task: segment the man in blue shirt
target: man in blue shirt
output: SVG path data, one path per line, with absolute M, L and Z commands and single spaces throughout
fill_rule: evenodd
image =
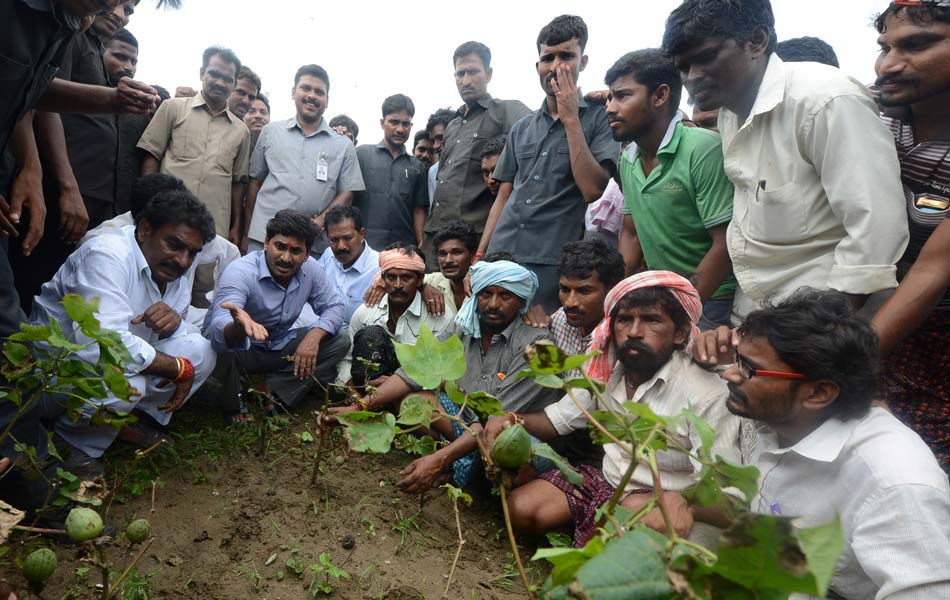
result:
M 364 296 L 379 272 L 379 254 L 365 239 L 366 232 L 361 211 L 356 206 L 336 206 L 327 213 L 325 224 L 325 231 L 331 252 L 324 252 L 319 261 L 328 276 L 342 292 L 345 309 L 343 328 L 347 326 L 354 312 L 363 302 Z
M 317 382 L 332 382 L 336 373 L 336 365 L 349 348 L 346 335 L 336 335 L 343 321 L 344 307 L 340 292 L 309 252 L 316 238 L 316 230 L 307 215 L 288 209 L 280 210 L 267 224 L 264 249 L 250 253 L 230 264 L 221 276 L 212 307 L 205 320 L 205 334 L 219 354 L 219 378 L 224 386 L 224 409 L 241 422 L 240 379 L 241 372 L 266 374 L 267 393 L 286 406 L 295 406 Z M 309 304 L 318 317 L 310 326 L 294 329 L 293 325 L 305 304 Z

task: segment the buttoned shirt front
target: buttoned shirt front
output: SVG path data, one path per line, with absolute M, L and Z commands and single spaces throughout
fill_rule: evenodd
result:
M 270 123 L 262 129 L 251 161 L 250 177 L 262 182 L 255 204 L 249 230 L 249 238 L 263 243 L 267 222 L 281 209 L 292 209 L 309 216 L 318 215 L 324 211 L 336 195 L 342 192 L 364 190 L 364 184 L 355 149 L 349 139 L 336 133 L 322 117 L 316 132 L 308 135 L 304 133 L 294 116 L 289 119 Z M 311 249 L 317 254 L 328 247 L 322 235 Z M 318 164 L 326 161 L 326 177 Z
M 760 471 L 760 493 L 751 506 L 757 512 L 797 518 L 796 525 L 806 528 L 826 524 L 839 517 L 846 541 L 831 582 L 831 590 L 848 600 L 897 599 L 906 600 L 950 598 L 950 489 L 946 476 L 921 438 L 884 409 L 873 407 L 865 417 L 846 420 L 830 418 L 792 447 L 781 448 L 773 430 L 760 424 L 752 459 Z
M 478 233 L 482 232 L 494 199 L 482 178 L 480 153 L 485 144 L 492 138 L 507 133 L 517 121 L 531 113 L 529 108 L 518 100 L 497 100 L 486 94 L 466 111 L 466 104 L 459 108 L 456 116 L 447 125 L 444 134 L 444 143 L 439 158 L 431 213 L 425 225 L 425 232 L 434 233 L 453 220 L 462 220 L 474 227 Z
M 63 113 L 61 116 L 68 154 L 71 167 L 83 196 L 114 204 L 116 196 L 116 173 L 118 165 L 118 133 L 116 116 L 111 114 L 93 114 Z M 103 47 L 99 39 L 89 30 L 74 39 L 64 61 L 64 65 L 57 76 L 62 79 L 89 85 L 110 86 L 103 64 Z
M 344 326 L 348 325 L 354 312 L 363 304 L 363 297 L 379 271 L 379 253 L 364 241 L 364 245 L 360 256 L 348 267 L 344 267 L 331 251 L 324 252 L 319 259 L 319 263 L 335 286 L 342 292 L 344 304 Z
M 359 331 L 369 326 L 377 326 L 386 331 L 395 342 L 414 345 L 418 339 L 423 323 L 436 337 L 444 337 L 454 332 L 454 322 L 452 317 L 446 313 L 441 316 L 434 316 L 429 313 L 424 304 L 421 293 L 417 292 L 409 306 L 396 321 L 395 331 L 389 331 L 388 324 L 390 315 L 388 294 L 384 296 L 376 306 L 361 305 L 354 313 L 349 325 L 350 348 L 345 357 L 338 366 L 338 381 L 346 383 L 351 377 L 352 355 L 352 339 Z
M 343 320 L 344 308 L 340 291 L 330 280 L 315 258 L 308 257 L 286 287 L 276 282 L 269 271 L 263 251 L 255 251 L 229 264 L 220 278 L 212 306 L 205 319 L 205 335 L 209 337 L 216 351 L 249 349 L 252 342 L 246 338 L 243 345 L 236 348 L 228 346 L 224 336 L 224 328 L 234 321 L 229 310 L 221 307 L 228 301 L 249 313 L 252 319 L 266 328 L 269 335 L 264 342 L 253 342 L 255 346 L 268 350 L 277 351 L 283 349 L 297 334 L 291 329 L 305 304 L 309 304 L 317 317 L 309 328 L 319 328 L 332 335 L 338 331 Z
M 740 318 L 773 294 L 782 298 L 803 285 L 855 294 L 867 294 L 897 286 L 895 266 L 908 242 L 907 222 L 894 139 L 878 117 L 876 108 L 863 85 L 834 68 L 814 63 L 785 63 L 772 53 L 749 117 L 740 123 L 737 115 L 724 108 L 720 111 L 719 126 L 723 142 L 725 171 L 735 188 L 733 216 L 727 232 L 728 246 L 739 287 L 733 308 Z
M 218 234 L 227 238 L 231 220 L 231 183 L 247 181 L 250 134 L 244 123 L 225 108 L 221 113 L 213 114 L 200 92 L 192 98 L 172 98 L 162 103 L 140 139 L 138 147 L 161 161 L 161 172 L 177 176 L 205 204 L 213 216 Z
M 569 324 L 563 307 L 557 310 L 551 317 L 551 321 L 549 328 L 558 347 L 570 355 L 578 355 L 587 353 L 592 337 L 592 333 L 584 334 L 580 328 Z
M 152 345 L 159 341 L 159 334 L 143 323 L 133 325 L 130 320 L 144 313 L 147 308 L 161 300 L 185 319 L 191 296 L 191 267 L 185 275 L 167 283 L 163 293 L 152 278 L 151 270 L 135 238 L 135 226 L 125 226 L 114 235 L 95 235 L 76 249 L 59 269 L 51 281 L 43 285 L 39 295 L 35 297 L 31 319 L 34 324 L 46 325 L 52 317 L 59 323 L 68 339 L 87 346 L 75 354 L 89 364 L 96 364 L 99 354 L 98 345 L 82 334 L 62 304 L 63 297 L 68 294 L 76 294 L 88 300 L 98 297 L 99 307 L 95 315 L 103 328 L 116 331 L 133 359 L 126 366 L 127 374 L 138 374 L 155 360 L 156 350 Z
M 414 215 L 417 208 L 428 209 L 427 188 L 427 174 L 425 166 L 419 159 L 407 153 L 404 145 L 395 158 L 383 142 L 373 145 L 362 145 L 355 149 L 366 190 L 354 192 L 353 205 L 360 209 L 364 220 L 367 241 L 376 248 L 385 248 L 396 242 L 418 244 L 414 228 Z
M 686 408 L 706 421 L 717 432 L 710 453 L 739 464 L 739 437 L 740 419 L 729 412 L 725 405 L 729 392 L 724 381 L 717 375 L 694 364 L 686 353 L 675 350 L 670 360 L 649 380 L 638 386 L 632 398 L 628 400 L 623 368 L 619 362 L 615 365 L 607 384 L 603 402 L 586 390 L 576 390 L 574 396 L 587 411 L 602 411 L 627 412 L 623 404 L 629 401 L 646 405 L 659 416 L 677 416 Z M 696 482 L 701 466 L 684 453 L 676 450 L 657 451 L 657 459 L 663 490 L 679 492 Z M 562 435 L 587 427 L 587 418 L 570 396 L 564 396 L 561 400 L 545 409 L 545 413 L 557 432 Z M 617 444 L 611 443 L 604 446 L 603 474 L 611 486 L 618 487 L 630 462 L 630 455 Z M 684 420 L 672 434 L 687 449 L 699 448 L 702 444 L 699 431 L 690 423 Z M 635 470 L 626 490 L 653 488 L 653 481 L 649 466 L 642 462 Z
M 561 120 L 553 118 L 544 102 L 541 109 L 522 119 L 513 126 L 493 174 L 495 180 L 513 183 L 513 188 L 491 238 L 488 252 L 509 251 L 521 262 L 555 265 L 564 245 L 583 236 L 585 215 L 587 204 L 574 179 L 566 131 Z M 580 97 L 579 117 L 589 149 L 597 163 L 609 164 L 611 173 L 615 173 L 620 152 L 620 144 L 613 140 L 604 108 L 600 106 L 590 106 Z
M 434 272 L 426 275 L 424 280 L 426 284 L 434 287 L 441 291 L 443 295 L 445 304 L 445 313 L 453 316 L 458 313 L 459 306 L 456 305 L 454 292 L 452 288 L 452 281 L 447 278 L 440 272 Z

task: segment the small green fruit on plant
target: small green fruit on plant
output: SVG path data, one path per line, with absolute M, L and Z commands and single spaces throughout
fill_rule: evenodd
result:
M 149 521 L 145 519 L 138 519 L 131 522 L 128 526 L 126 532 L 126 536 L 131 543 L 140 543 L 146 540 L 151 534 Z
M 73 508 L 68 515 L 65 523 L 68 536 L 73 542 L 83 542 L 94 539 L 100 535 L 103 530 L 103 522 L 98 513 L 91 509 L 87 508 Z
M 42 548 L 34 551 L 28 555 L 23 563 L 22 568 L 23 575 L 30 583 L 37 584 L 45 582 L 54 572 L 57 566 L 57 557 L 52 551 L 46 548 Z
M 491 450 L 492 459 L 502 468 L 512 470 L 517 470 L 531 459 L 531 441 L 529 435 L 522 424 L 507 425 L 494 441 Z

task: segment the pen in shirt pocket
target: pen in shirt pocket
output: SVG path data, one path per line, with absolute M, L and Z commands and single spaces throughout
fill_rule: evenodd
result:
M 767 181 L 764 179 L 759 181 L 757 187 L 756 185 L 755 199 L 758 204 L 759 199 L 758 195 L 760 190 L 765 192 Z

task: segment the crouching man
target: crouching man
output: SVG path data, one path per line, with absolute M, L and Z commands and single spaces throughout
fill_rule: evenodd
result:
M 118 432 L 110 426 L 94 426 L 89 420 L 98 405 L 124 414 L 133 411 L 146 414 L 161 426 L 168 425 L 172 415 L 203 383 L 215 366 L 215 356 L 210 344 L 196 328 L 183 320 L 191 298 L 190 278 L 185 276 L 203 245 L 215 237 L 214 221 L 205 206 L 188 191 L 170 191 L 157 194 L 142 210 L 135 225 L 122 228 L 120 234 L 95 236 L 75 251 L 35 298 L 31 320 L 36 324 L 48 323 L 50 317 L 58 321 L 68 339 L 74 335 L 78 343 L 87 342 L 61 302 L 66 294 L 76 294 L 88 300 L 98 296 L 100 305 L 96 315 L 103 327 L 117 331 L 133 359 L 125 369 L 131 386 L 142 393 L 129 402 L 110 396 L 83 407 L 84 417 L 74 423 L 64 412 L 63 403 L 52 397 L 45 402 L 46 417 L 55 419 L 55 432 L 74 449 L 66 468 L 82 478 L 94 478 L 103 472 L 97 460 L 117 437 L 144 447 L 161 440 L 161 434 L 141 421 Z M 95 366 L 99 347 L 93 343 L 77 353 L 78 357 Z
M 727 388 L 717 376 L 694 364 L 685 350 L 691 340 L 702 311 L 698 292 L 686 279 L 669 271 L 647 271 L 622 280 L 604 299 L 604 319 L 594 331 L 590 349 L 603 352 L 588 363 L 588 375 L 607 384 L 603 403 L 584 389 L 574 394 L 587 411 L 600 410 L 624 412 L 623 402 L 643 403 L 660 416 L 676 416 L 687 408 L 706 421 L 717 431 L 711 453 L 738 463 L 739 420 L 726 409 Z M 572 526 L 575 545 L 583 546 L 596 530 L 595 511 L 609 500 L 630 464 L 630 456 L 619 444 L 605 444 L 602 469 L 584 465 L 578 467 L 584 478 L 582 486 L 570 485 L 557 470 L 549 471 L 512 491 L 508 501 L 514 527 L 523 532 L 536 534 Z M 670 449 L 657 454 L 664 499 L 678 535 L 689 536 L 696 520 L 723 527 L 726 523 L 720 510 L 689 507 L 680 492 L 697 480 L 698 471 L 686 453 Z M 508 420 L 521 420 L 530 434 L 545 441 L 588 427 L 585 415 L 568 395 L 542 411 L 490 419 L 482 435 L 488 448 Z M 637 466 L 620 503 L 635 512 L 651 498 L 653 482 L 647 463 Z M 676 433 L 685 449 L 702 446 L 698 430 L 684 422 Z M 645 517 L 644 524 L 664 532 L 665 525 L 657 508 Z M 697 531 L 703 541 L 712 536 L 714 530 Z
M 266 393 L 285 407 L 294 407 L 319 381 L 325 384 L 334 381 L 337 365 L 348 350 L 348 337 L 337 334 L 344 316 L 342 293 L 330 280 L 321 266 L 309 253 L 317 234 L 309 218 L 301 213 L 287 209 L 278 212 L 267 224 L 263 250 L 251 252 L 230 264 L 221 276 L 212 307 L 205 319 L 205 332 L 219 356 L 219 369 L 216 375 L 222 382 L 225 408 L 235 422 L 242 422 L 246 413 L 240 395 L 241 372 L 266 374 Z M 292 328 L 306 303 L 318 316 L 309 327 Z M 264 407 L 271 413 L 278 409 L 277 403 Z
M 802 289 L 777 305 L 750 313 L 739 328 L 732 365 L 724 373 L 729 388 L 728 407 L 732 413 L 755 420 L 758 427 L 752 462 L 761 470 L 760 491 L 751 508 L 757 512 L 794 517 L 801 527 L 821 525 L 840 518 L 846 540 L 831 583 L 828 597 L 855 599 L 892 598 L 921 599 L 950 598 L 950 492 L 947 477 L 922 439 L 883 408 L 871 406 L 878 378 L 878 339 L 867 322 L 853 315 L 848 298 L 840 292 Z

